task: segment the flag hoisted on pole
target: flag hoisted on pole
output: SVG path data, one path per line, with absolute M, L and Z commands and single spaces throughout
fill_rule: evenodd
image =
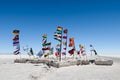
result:
M 12 53 L 16 55 L 20 53 L 20 46 L 19 39 L 19 35 L 20 31 L 18 30 L 13 30 L 13 32 L 12 32 L 15 36 L 13 39 L 13 46 L 16 46 L 16 50 Z
M 59 61 L 61 61 L 61 56 L 62 44 L 62 30 L 63 30 L 61 26 L 59 26 L 58 25 L 57 30 L 54 34 L 54 39 L 60 42 L 59 46 L 60 44 L 59 50 L 55 53 L 58 53 L 57 57 L 58 55 L 59 57 Z
M 92 53 L 93 51 L 96 56 L 97 54 L 97 53 L 93 46 L 93 45 L 90 44 L 91 51 L 90 49 L 91 53 L 92 56 Z
M 42 47 L 43 45 L 42 51 L 43 49 L 42 56 L 44 53 L 44 57 L 50 56 L 49 55 L 49 53 L 45 54 L 45 51 L 48 50 L 49 50 L 50 53 L 51 47 L 51 42 L 48 42 L 47 44 L 47 35 L 45 34 L 43 34 L 42 39 L 43 37 L 42 42 Z
M 64 41 L 62 42 L 65 47 L 63 48 L 64 52 L 62 52 L 62 55 L 65 55 L 66 58 L 66 56 L 67 44 L 68 31 L 69 30 L 65 29 L 63 31 L 64 35 L 63 36 Z
M 30 54 L 33 55 L 34 55 L 33 50 L 34 49 L 30 48 Z
M 70 38 L 69 39 L 69 47 L 72 47 L 72 49 L 68 51 L 71 56 L 72 54 L 74 58 L 74 53 L 76 49 L 75 48 L 74 38 L 72 37 Z

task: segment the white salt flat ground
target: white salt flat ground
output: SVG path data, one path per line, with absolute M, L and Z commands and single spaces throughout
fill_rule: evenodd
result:
M 118 62 L 113 62 L 115 63 L 111 66 L 98 66 L 93 64 L 87 65 L 74 66 L 58 68 L 49 68 L 45 65 L 41 64 L 31 64 L 27 63 L 23 64 L 14 63 L 14 59 L 19 58 L 18 56 L 12 55 L 0 55 L 0 80 L 120 80 L 120 66 L 119 62 L 120 64 L 120 59 L 118 56 L 117 61 Z M 115 57 L 111 59 L 116 59 Z M 28 58 L 30 57 L 26 56 L 24 57 L 28 57 Z

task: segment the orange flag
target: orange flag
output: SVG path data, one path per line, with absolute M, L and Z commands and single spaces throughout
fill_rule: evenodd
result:
M 69 43 L 70 41 L 69 46 L 70 47 L 74 46 L 74 38 L 69 38 Z

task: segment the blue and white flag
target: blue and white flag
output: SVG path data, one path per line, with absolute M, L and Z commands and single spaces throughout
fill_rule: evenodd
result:
M 43 56 L 43 52 L 40 50 L 37 55 L 37 56 L 42 57 Z

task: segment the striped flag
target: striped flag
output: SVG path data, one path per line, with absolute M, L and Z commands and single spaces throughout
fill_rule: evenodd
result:
M 55 32 L 54 35 L 54 37 L 62 38 L 62 35 Z
M 59 41 L 60 43 L 62 40 L 62 35 L 56 32 L 54 34 L 54 39 Z
M 57 37 L 54 37 L 54 39 L 60 41 L 58 42 L 62 42 L 62 39 Z
M 18 49 L 12 53 L 16 54 L 15 55 L 19 54 L 20 52 L 19 53 L 20 49 Z
M 18 46 L 19 44 L 19 35 L 15 35 L 14 39 L 13 40 L 13 46 Z

